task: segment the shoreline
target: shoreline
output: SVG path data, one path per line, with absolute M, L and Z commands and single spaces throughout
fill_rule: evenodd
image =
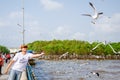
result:
M 84 60 L 88 59 L 93 60 L 93 59 L 100 60 L 120 60 L 120 55 L 69 55 L 61 57 L 59 56 L 61 55 L 44 55 L 38 58 L 39 59 L 52 60 L 60 60 L 65 59 L 65 60 L 69 59 L 72 60 L 73 59 Z

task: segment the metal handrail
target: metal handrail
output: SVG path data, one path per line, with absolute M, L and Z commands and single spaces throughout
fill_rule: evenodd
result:
M 34 71 L 33 73 L 32 68 L 30 64 L 28 63 L 26 70 L 27 68 L 27 76 L 28 80 L 37 80 L 35 78 Z

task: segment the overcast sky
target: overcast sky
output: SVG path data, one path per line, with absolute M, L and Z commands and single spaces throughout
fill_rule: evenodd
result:
M 89 41 L 89 42 L 96 41 L 103 41 L 120 42 L 120 7 L 119 9 L 120 4 L 120 0 L 24 0 L 24 16 L 25 34 L 25 42 L 26 44 L 37 40 L 49 40 L 58 39 L 63 40 L 67 39 L 71 40 L 73 39 Z M 22 20 L 23 20 L 22 7 L 23 3 L 22 2 L 23 0 L 1 0 L 0 3 L 0 45 L 3 45 L 9 47 L 19 47 L 22 43 L 22 27 L 18 26 L 17 24 L 23 25 Z M 81 14 L 88 13 L 93 14 L 93 9 L 90 7 L 89 2 L 92 2 L 93 4 L 99 12 L 103 12 L 104 14 L 100 16 L 98 20 L 97 19 L 96 24 L 92 24 L 91 22 L 91 18 L 86 16 L 82 16 Z

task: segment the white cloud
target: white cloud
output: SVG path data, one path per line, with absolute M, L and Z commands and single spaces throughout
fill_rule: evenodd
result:
M 23 14 L 22 12 L 14 11 L 15 12 L 11 12 L 9 15 L 9 16 L 11 19 L 22 18 Z
M 40 1 L 45 9 L 48 10 L 56 10 L 64 7 L 63 6 L 61 3 L 60 3 L 54 0 L 40 0 Z
M 7 27 L 12 23 L 8 20 L 6 21 L 2 20 L 4 21 L 0 21 L 0 32 L 3 32 L 3 29 L 9 28 Z
M 119 24 L 120 26 L 120 14 L 114 14 L 111 18 L 105 17 L 102 18 L 99 23 L 96 24 L 94 28 L 99 31 L 101 32 L 101 31 L 106 33 L 107 32 L 111 33 L 118 32 L 120 29 Z
M 57 27 L 53 32 L 52 31 L 50 35 L 51 35 L 53 39 L 66 39 L 70 38 L 70 33 L 71 35 L 70 28 L 69 30 L 68 26 L 61 26 Z
M 119 27 L 120 23 L 120 14 L 114 14 L 114 15 L 110 17 L 110 18 L 105 16 L 100 19 L 94 26 L 93 24 L 93 30 L 94 31 L 90 32 L 89 36 L 91 37 L 95 37 L 95 39 L 102 40 L 109 40 L 120 41 L 120 38 L 116 36 L 119 36 L 120 32 L 120 25 Z
M 85 33 L 76 32 L 76 34 L 75 32 L 72 36 L 72 39 L 83 40 L 87 39 L 86 38 L 86 37 Z
M 0 21 L 0 27 L 2 27 L 6 25 L 4 23 Z
M 18 20 L 16 21 L 21 20 L 22 22 L 23 19 L 23 15 L 25 19 L 29 19 L 28 20 L 33 18 L 33 16 L 27 13 L 24 13 L 24 16 L 22 11 L 12 11 L 14 12 L 10 12 L 8 15 L 9 19 L 14 20 Z
M 69 26 L 63 25 L 65 26 L 60 26 L 58 27 L 51 33 L 52 39 L 62 39 L 62 40 L 66 39 L 70 39 L 71 41 L 71 39 L 84 40 L 87 38 L 85 33 L 77 32 L 76 32 Z
M 40 37 L 41 32 L 41 28 L 39 22 L 35 20 L 31 20 L 33 21 L 28 21 L 26 25 L 27 25 L 25 28 L 26 39 L 25 40 L 27 43 L 32 42 L 32 41 L 40 39 L 39 37 Z

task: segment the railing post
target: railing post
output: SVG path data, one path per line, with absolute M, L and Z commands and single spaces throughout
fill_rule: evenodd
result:
M 35 78 L 35 74 L 34 76 L 31 65 L 28 63 L 27 68 L 27 76 L 28 80 L 37 80 Z

